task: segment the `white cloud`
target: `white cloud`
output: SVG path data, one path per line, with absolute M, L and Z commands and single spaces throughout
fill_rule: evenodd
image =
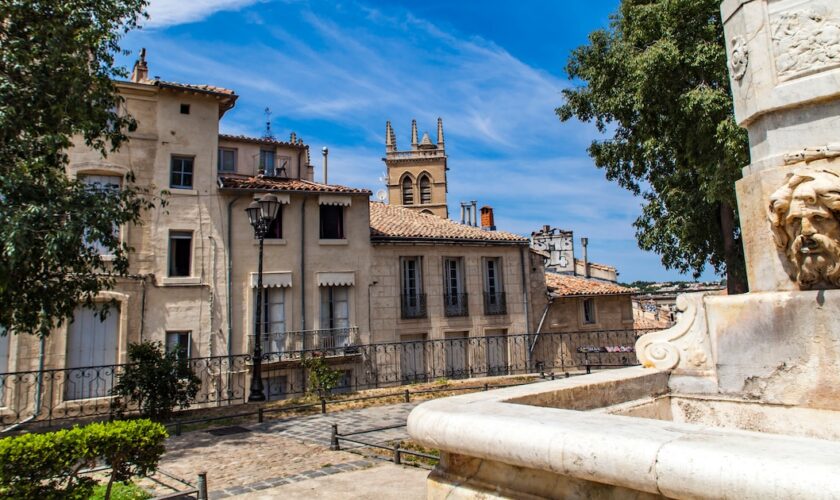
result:
M 256 3 L 262 0 L 151 0 L 147 10 L 150 17 L 144 24 L 145 27 L 156 28 L 199 21 L 217 12 L 227 10 L 237 10 L 243 7 Z

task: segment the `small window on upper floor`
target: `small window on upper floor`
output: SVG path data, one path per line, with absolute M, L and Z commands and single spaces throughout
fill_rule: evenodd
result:
M 188 104 L 180 104 L 180 113 L 183 114 L 190 114 L 190 105 Z
M 181 189 L 193 189 L 193 174 L 194 158 L 185 156 L 172 156 L 171 161 L 171 169 L 170 188 Z
M 414 204 L 414 200 L 413 185 L 411 180 L 409 177 L 405 177 L 402 182 L 402 205 L 410 205 Z
M 344 218 L 344 207 L 332 205 L 320 205 L 320 239 L 345 239 L 343 224 Z
M 220 146 L 218 153 L 218 172 L 235 172 L 236 170 L 237 150 L 233 148 L 221 148 Z
M 191 276 L 192 259 L 192 232 L 186 231 L 171 231 L 169 237 L 169 254 L 168 258 L 169 264 L 169 271 L 168 275 L 171 277 L 187 277 Z
M 281 205 L 278 209 L 277 215 L 274 220 L 270 222 L 268 229 L 265 235 L 265 239 L 283 239 L 283 226 L 282 222 L 283 216 L 283 206 Z
M 583 318 L 584 324 L 593 324 L 597 323 L 595 302 L 593 298 L 588 298 L 583 300 L 582 304 L 583 310 Z

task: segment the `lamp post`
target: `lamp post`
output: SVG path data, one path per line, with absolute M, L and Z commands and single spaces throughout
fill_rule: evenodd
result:
M 268 194 L 254 200 L 245 210 L 254 229 L 255 236 L 259 241 L 259 250 L 256 301 L 256 310 L 254 328 L 254 338 L 252 359 L 253 363 L 253 370 L 250 390 L 249 401 L 266 401 L 261 374 L 262 354 L 260 329 L 261 325 L 263 282 L 263 253 L 264 239 L 270 225 L 276 217 L 279 209 L 280 203 L 276 196 Z

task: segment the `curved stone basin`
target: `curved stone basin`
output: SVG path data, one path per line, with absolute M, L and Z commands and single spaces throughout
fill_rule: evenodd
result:
M 408 419 L 408 431 L 415 441 L 441 450 L 441 462 L 428 479 L 428 498 L 761 498 L 840 498 L 840 441 L 840 419 L 835 411 L 806 409 L 708 396 L 680 396 L 669 391 L 669 372 L 635 367 L 585 376 L 430 401 L 417 406 Z M 717 427 L 714 422 L 743 423 L 748 430 Z M 787 434 L 770 433 L 789 429 Z

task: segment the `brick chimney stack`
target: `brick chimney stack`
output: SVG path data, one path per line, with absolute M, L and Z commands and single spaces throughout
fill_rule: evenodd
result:
M 495 231 L 496 227 L 494 221 L 494 215 L 493 208 L 489 206 L 484 206 L 480 208 L 481 224 L 481 229 L 489 231 Z

